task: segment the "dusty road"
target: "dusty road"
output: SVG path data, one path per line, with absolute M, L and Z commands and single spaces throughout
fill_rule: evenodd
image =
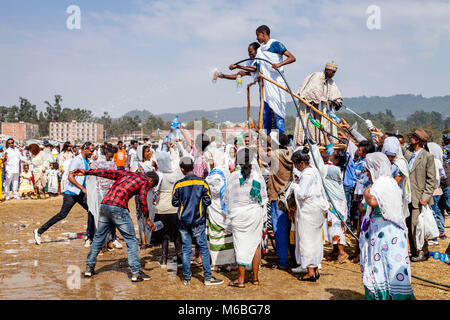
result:
M 237 271 L 220 273 L 212 272 L 215 277 L 225 280 L 224 284 L 220 286 L 204 287 L 202 268 L 193 268 L 193 277 L 190 287 L 185 287 L 181 282 L 181 276 L 160 267 L 157 261 L 161 250 L 156 247 L 140 250 L 141 261 L 145 271 L 152 276 L 152 280 L 139 283 L 132 283 L 126 257 L 125 242 L 120 239 L 125 249 L 111 251 L 99 256 L 96 269 L 98 273 L 92 279 L 85 279 L 82 275 L 85 269 L 85 260 L 89 249 L 84 248 L 84 239 L 68 240 L 66 232 L 84 233 L 87 220 L 85 211 L 77 205 L 65 220 L 55 225 L 43 235 L 43 242 L 41 246 L 34 245 L 32 230 L 38 227 L 59 211 L 62 201 L 62 197 L 43 200 L 13 200 L 0 204 L 0 299 L 200 299 L 316 299 L 321 300 L 364 299 L 364 292 L 358 264 L 347 262 L 340 265 L 323 260 L 320 280 L 315 283 L 307 283 L 298 281 L 295 275 L 284 271 L 262 268 L 260 272 L 261 285 L 257 287 L 249 283 L 242 289 L 228 287 L 227 283 L 237 277 Z M 442 262 L 431 259 L 427 261 L 412 265 L 412 274 L 431 280 L 450 284 L 449 266 Z M 413 279 L 413 288 L 418 299 L 450 300 L 450 290 L 432 285 Z M 440 240 L 440 246 L 430 248 L 442 252 L 447 248 L 449 240 Z M 262 263 L 274 262 L 273 249 Z M 134 201 L 130 201 L 130 208 L 135 221 Z M 447 216 L 446 225 L 450 227 L 450 220 Z M 326 246 L 326 253 L 330 252 L 331 247 Z M 81 271 L 81 277 L 77 277 L 77 270 Z M 353 249 L 348 247 L 347 252 L 352 253 Z

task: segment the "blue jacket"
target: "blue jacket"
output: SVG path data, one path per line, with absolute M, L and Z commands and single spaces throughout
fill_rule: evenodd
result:
M 206 222 L 206 209 L 211 203 L 211 196 L 209 187 L 205 180 L 193 174 L 187 174 L 184 179 L 180 180 L 174 185 L 172 201 L 172 205 L 178 208 L 178 218 L 180 222 L 180 226 L 183 227 L 197 226 Z

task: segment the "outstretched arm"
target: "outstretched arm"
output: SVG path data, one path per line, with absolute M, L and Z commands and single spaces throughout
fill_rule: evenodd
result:
M 290 52 L 287 50 L 282 54 L 288 58 L 281 62 L 276 64 L 272 64 L 272 66 L 274 69 L 278 69 L 280 67 L 285 65 L 290 64 L 296 61 L 296 59 L 294 55 Z
M 217 76 L 222 79 L 235 80 L 239 74 L 241 77 L 244 76 L 250 76 L 250 72 L 243 71 L 239 71 L 238 73 L 230 75 L 226 75 L 222 73 L 221 73 Z
M 255 66 L 244 66 L 232 64 L 229 67 L 230 70 L 239 69 L 249 72 L 255 72 L 257 71 L 257 67 Z

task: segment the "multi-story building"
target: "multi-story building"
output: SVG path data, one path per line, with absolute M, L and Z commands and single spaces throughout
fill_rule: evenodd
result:
M 50 122 L 49 127 L 49 138 L 53 140 L 64 141 L 79 142 L 83 142 L 88 141 L 95 142 L 99 141 L 103 139 L 103 124 L 94 123 L 90 122 L 79 122 L 74 121 L 70 122 Z
M 19 141 L 23 141 L 35 138 L 39 136 L 39 125 L 25 122 L 18 122 L 8 123 L 4 122 L 1 126 L 2 130 L 2 135 L 7 136 Z

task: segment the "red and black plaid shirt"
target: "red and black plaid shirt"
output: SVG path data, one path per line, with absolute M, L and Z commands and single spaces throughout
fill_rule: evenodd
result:
M 116 180 L 106 195 L 101 203 L 107 205 L 116 206 L 128 209 L 128 203 L 130 198 L 135 195 L 139 195 L 138 200 L 145 219 L 149 216 L 147 200 L 147 192 L 151 189 L 151 185 L 143 174 L 124 171 L 97 169 L 92 169 L 85 172 L 86 175 L 92 175 L 113 180 Z

